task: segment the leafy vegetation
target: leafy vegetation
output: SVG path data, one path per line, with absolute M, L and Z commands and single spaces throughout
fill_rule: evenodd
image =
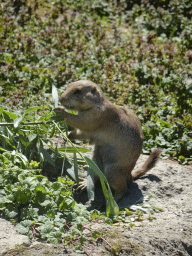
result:
M 118 104 L 126 104 L 135 110 L 139 116 L 142 123 L 145 138 L 144 153 L 148 152 L 156 146 L 164 148 L 163 157 L 171 157 L 182 163 L 192 162 L 192 137 L 191 133 L 192 127 L 192 94 L 191 79 L 192 69 L 191 64 L 192 44 L 191 33 L 192 29 L 191 18 L 191 0 L 156 1 L 154 5 L 152 1 L 77 1 L 74 5 L 74 1 L 27 1 L 6 1 L 1 3 L 1 75 L 1 94 L 0 101 L 4 106 L 13 108 L 17 110 L 26 109 L 30 106 L 47 104 L 52 84 L 63 90 L 66 83 L 80 79 L 89 79 L 99 84 L 110 99 Z
M 76 204 L 71 195 L 71 180 L 59 176 L 58 180 L 51 181 L 40 172 L 46 163 L 61 174 L 73 168 L 73 164 L 66 154 L 68 152 L 75 152 L 73 147 L 56 148 L 52 141 L 53 136 L 58 138 L 58 129 L 50 118 L 52 114 L 53 105 L 51 99 L 51 90 L 53 85 L 63 91 L 67 83 L 81 79 L 89 79 L 100 85 L 109 99 L 117 104 L 126 104 L 137 113 L 142 124 L 145 139 L 143 152 L 147 153 L 156 147 L 163 147 L 163 158 L 171 157 L 183 164 L 192 163 L 192 39 L 192 4 L 190 0 L 153 1 L 149 0 L 124 1 L 86 1 L 80 0 L 75 2 L 70 0 L 38 1 L 4 1 L 0 3 L 0 104 L 0 169 L 0 209 L 6 218 L 13 219 L 20 222 L 17 227 L 19 231 L 30 236 L 39 236 L 51 242 L 59 242 L 63 239 L 71 239 L 81 231 L 83 223 L 90 220 L 96 212 L 88 212 L 83 205 Z M 69 227 L 68 223 L 73 226 L 73 232 L 65 232 Z M 65 125 L 59 122 L 59 126 L 65 131 Z M 77 147 L 78 151 L 85 152 L 85 148 Z M 138 213 L 138 219 L 142 220 L 142 214 Z M 80 160 L 74 155 L 76 164 Z M 85 239 L 81 238 L 80 247 Z M 111 201 L 110 197 L 107 191 L 107 198 Z M 131 214 L 127 209 L 127 215 Z M 63 157 L 65 161 L 63 166 Z

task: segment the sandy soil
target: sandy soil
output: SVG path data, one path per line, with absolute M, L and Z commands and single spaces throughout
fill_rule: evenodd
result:
M 143 214 L 143 221 L 135 223 L 136 227 L 129 229 L 125 226 L 121 225 L 111 226 L 100 224 L 94 224 L 91 228 L 100 229 L 106 231 L 107 235 L 106 239 L 109 244 L 102 240 L 95 241 L 85 246 L 86 255 L 144 255 L 148 256 L 153 255 L 169 255 L 173 256 L 192 255 L 192 166 L 181 166 L 176 163 L 160 160 L 156 166 L 150 171 L 148 175 L 131 184 L 129 196 L 122 199 L 121 206 L 130 204 L 138 200 L 142 196 L 146 195 L 155 196 L 148 204 L 163 208 L 163 212 L 157 212 L 152 216 L 157 218 L 150 222 L 147 214 Z M 34 244 L 26 243 L 26 237 L 16 233 L 14 226 L 4 219 L 0 219 L 0 255 L 75 255 L 81 255 L 74 252 L 72 247 L 62 245 Z M 144 162 L 147 156 L 142 155 L 138 161 L 138 165 Z M 116 246 L 116 252 L 112 251 L 110 245 L 113 247 Z M 16 248 L 14 247 L 19 244 L 25 244 L 21 247 Z

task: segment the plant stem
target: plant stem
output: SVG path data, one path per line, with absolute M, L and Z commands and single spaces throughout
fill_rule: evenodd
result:
M 20 125 L 31 125 L 46 124 L 53 123 L 53 121 L 40 121 L 38 122 L 30 122 L 22 123 L 21 121 Z M 0 123 L 0 126 L 14 126 L 14 123 L 6 123 L 2 122 L 4 123 Z
M 76 147 L 68 138 L 61 130 L 57 124 L 53 121 L 53 122 L 59 131 L 64 137 L 72 146 L 76 151 L 77 153 L 78 151 L 78 153 L 82 158 L 85 162 L 87 162 L 82 153 L 80 152 L 79 151 Z

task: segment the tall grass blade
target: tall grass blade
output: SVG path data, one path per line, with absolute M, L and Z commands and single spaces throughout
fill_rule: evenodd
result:
M 75 149 L 73 154 L 74 162 L 74 171 L 77 184 L 79 184 L 79 180 L 78 169 L 78 163 L 76 154 L 76 150 Z
M 58 94 L 57 88 L 53 85 L 52 86 L 52 99 L 54 106 L 54 108 L 58 106 L 59 99 Z

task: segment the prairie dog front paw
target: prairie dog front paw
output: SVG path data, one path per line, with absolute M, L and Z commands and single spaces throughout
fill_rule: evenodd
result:
M 66 116 L 66 112 L 67 113 L 62 105 L 58 106 L 54 109 L 54 110 L 57 115 L 62 115 L 64 118 Z

